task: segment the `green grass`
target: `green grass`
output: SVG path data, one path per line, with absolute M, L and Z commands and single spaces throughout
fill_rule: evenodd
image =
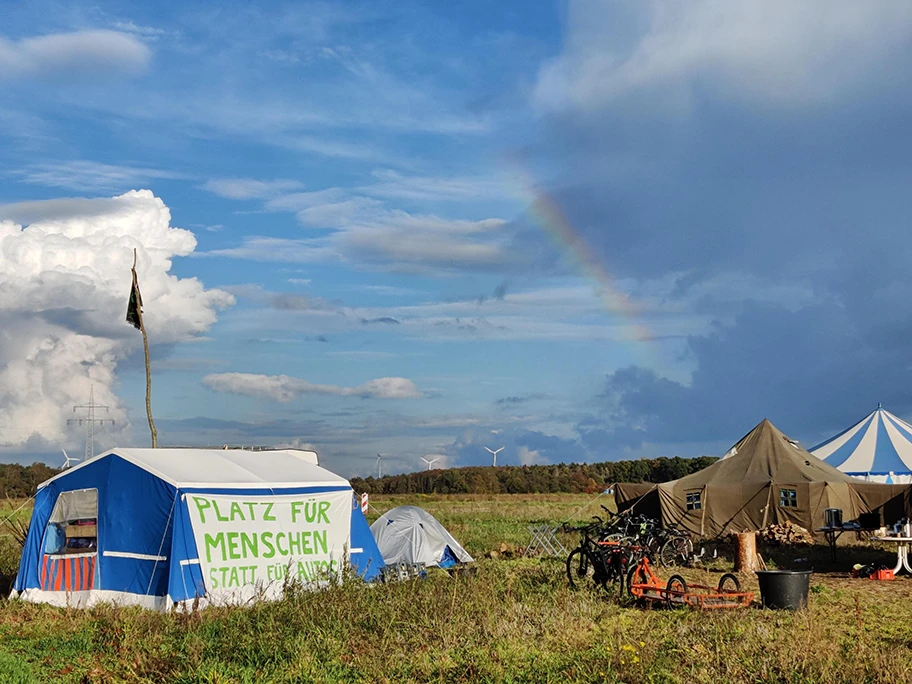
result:
M 909 682 L 912 669 L 912 580 L 888 582 L 853 580 L 837 574 L 814 574 L 809 609 L 794 613 L 755 609 L 712 613 L 642 609 L 593 592 L 568 590 L 562 561 L 543 559 L 489 560 L 483 554 L 503 543 L 523 546 L 529 537 L 524 526 L 539 519 L 563 520 L 591 496 L 511 497 L 371 497 L 380 512 L 400 503 L 418 503 L 439 517 L 479 560 L 476 574 L 455 578 L 433 570 L 427 580 L 368 587 L 353 580 L 320 592 L 294 591 L 284 600 L 243 609 L 211 609 L 192 614 L 164 614 L 105 606 L 79 611 L 13 602 L 0 603 L 0 683 L 5 682 L 593 682 Z M 723 557 L 708 568 L 683 571 L 688 581 L 714 585 L 730 564 Z M 888 560 L 888 552 L 861 548 L 843 549 L 834 567 L 849 566 L 857 553 Z M 828 557 L 826 548 L 800 551 L 817 567 Z M 797 553 L 766 551 L 774 563 L 792 564 Z M 757 584 L 744 577 L 746 589 Z
M 606 517 L 602 505 L 615 511 L 613 497 L 582 494 L 500 495 L 420 495 L 371 495 L 370 500 L 371 507 L 367 517 L 371 523 L 381 514 L 394 507 L 407 504 L 420 506 L 436 517 L 473 556 L 479 557 L 488 551 L 499 549 L 501 544 L 525 548 L 530 540 L 528 525 L 546 521 L 556 524 L 564 521 L 585 522 L 595 515 Z

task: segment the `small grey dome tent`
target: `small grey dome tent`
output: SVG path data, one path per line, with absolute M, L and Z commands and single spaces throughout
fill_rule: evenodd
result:
M 474 560 L 437 519 L 423 509 L 413 506 L 400 506 L 385 513 L 371 525 L 371 531 L 386 564 L 393 564 L 403 562 L 411 564 L 422 563 L 429 567 L 435 566 L 446 568 L 462 563 L 472 562 Z

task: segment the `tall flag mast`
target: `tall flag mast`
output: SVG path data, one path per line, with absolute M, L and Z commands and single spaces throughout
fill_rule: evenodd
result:
M 146 404 L 147 414 L 151 435 L 152 447 L 157 449 L 157 433 L 154 423 L 151 408 L 151 375 L 148 338 L 143 322 L 141 293 L 139 288 L 136 271 L 136 251 L 134 247 L 134 260 L 132 270 L 132 286 L 126 316 L 126 321 L 142 333 L 144 349 L 146 378 Z

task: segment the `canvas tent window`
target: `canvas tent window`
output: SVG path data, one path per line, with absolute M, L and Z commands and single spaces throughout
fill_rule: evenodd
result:
M 694 491 L 692 492 L 686 492 L 686 510 L 702 510 L 701 491 Z
M 780 488 L 780 507 L 793 508 L 797 507 L 797 492 L 795 489 L 787 488 Z
M 61 492 L 58 497 L 47 525 L 44 548 L 46 555 L 58 555 L 78 553 L 91 553 L 97 551 L 98 490 L 93 488 Z

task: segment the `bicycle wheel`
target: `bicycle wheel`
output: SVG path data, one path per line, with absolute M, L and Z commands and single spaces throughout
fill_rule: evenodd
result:
M 616 547 L 609 552 L 605 559 L 605 565 L 606 575 L 603 587 L 606 591 L 610 591 L 616 588 L 620 596 L 624 596 L 626 584 L 625 581 L 629 564 L 628 560 L 629 556 L 628 552 L 621 548 Z
M 669 580 L 666 586 L 666 607 L 670 609 L 680 605 L 685 605 L 681 594 L 686 594 L 688 590 L 686 582 L 680 575 L 673 575 Z
M 740 592 L 741 588 L 739 579 L 733 573 L 727 573 L 722 576 L 718 584 L 718 590 L 720 593 L 729 592 Z
M 571 589 L 578 589 L 585 584 L 593 580 L 594 569 L 592 560 L 586 550 L 579 547 L 570 552 L 566 560 L 566 570 L 569 583 Z
M 658 557 L 660 564 L 666 567 L 672 567 L 678 565 L 685 565 L 690 559 L 693 553 L 693 546 L 691 540 L 686 537 L 674 537 L 665 542 L 662 546 L 659 552 Z

